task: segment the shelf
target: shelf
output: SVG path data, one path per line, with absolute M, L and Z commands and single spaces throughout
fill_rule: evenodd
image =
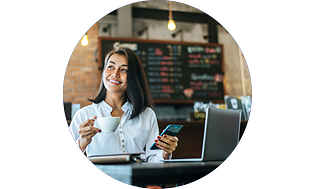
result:
M 225 101 L 223 100 L 214 100 L 204 99 L 196 100 L 192 100 L 186 99 L 188 100 L 153 100 L 154 102 L 154 104 L 189 104 L 193 105 L 196 102 L 210 102 L 210 101 L 214 103 L 220 104 L 221 103 L 225 103 Z
M 188 121 L 172 120 L 158 120 L 158 123 L 162 125 L 175 124 L 181 124 L 187 126 L 195 126 L 193 125 L 201 126 L 199 125 L 204 126 L 204 122 L 206 121 L 202 120 L 194 120 Z M 240 127 L 241 126 L 242 127 L 246 127 L 247 123 L 248 122 L 243 120 L 242 119 Z

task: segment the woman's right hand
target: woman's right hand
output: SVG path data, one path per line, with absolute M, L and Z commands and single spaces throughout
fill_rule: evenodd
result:
M 90 144 L 92 140 L 92 137 L 96 135 L 97 133 L 101 132 L 101 130 L 93 126 L 94 125 L 94 121 L 98 118 L 95 116 L 94 117 L 83 122 L 79 125 L 79 132 L 80 136 L 79 141 L 79 146 L 82 152 L 83 151 L 84 151 L 88 144 Z

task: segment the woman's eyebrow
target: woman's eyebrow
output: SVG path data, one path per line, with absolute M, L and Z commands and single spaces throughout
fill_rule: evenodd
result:
M 108 62 L 116 65 L 116 63 L 112 61 L 110 61 Z M 125 64 L 120 65 L 122 66 L 126 66 L 127 67 L 129 65 Z

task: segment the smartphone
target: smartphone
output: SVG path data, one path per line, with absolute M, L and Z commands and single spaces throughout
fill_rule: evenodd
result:
M 161 136 L 165 135 L 164 134 L 172 136 L 176 136 L 177 133 L 182 129 L 183 125 L 168 125 L 163 131 L 160 135 Z M 161 149 L 157 147 L 155 141 L 154 144 L 149 148 L 152 150 L 159 150 Z

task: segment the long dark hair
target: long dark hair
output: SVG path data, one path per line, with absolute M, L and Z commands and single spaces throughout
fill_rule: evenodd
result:
M 126 96 L 126 100 L 129 100 L 133 107 L 133 111 L 130 120 L 136 117 L 148 107 L 153 108 L 153 101 L 149 89 L 145 73 L 140 59 L 130 48 L 126 47 L 119 47 L 109 52 L 108 52 L 105 58 L 104 70 L 106 66 L 110 57 L 114 54 L 125 55 L 127 59 L 128 63 L 127 85 Z M 107 90 L 104 85 L 103 79 L 104 69 L 103 71 L 99 90 L 96 97 L 93 99 L 89 99 L 90 101 L 95 103 L 99 103 L 105 100 Z

